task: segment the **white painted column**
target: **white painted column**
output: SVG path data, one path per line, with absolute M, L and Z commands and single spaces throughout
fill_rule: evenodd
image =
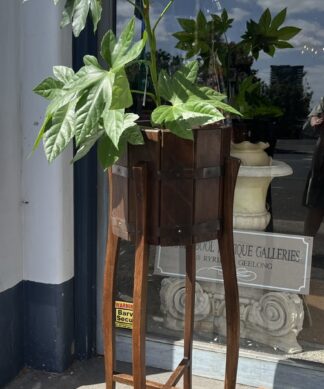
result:
M 22 155 L 22 199 L 24 203 L 23 210 L 23 255 L 24 259 L 23 276 L 25 280 L 54 284 L 59 284 L 72 278 L 74 274 L 73 264 L 74 260 L 73 255 L 74 240 L 73 225 L 73 168 L 70 162 L 72 158 L 72 148 L 65 151 L 62 156 L 50 165 L 46 161 L 42 147 L 37 150 L 34 155 L 28 158 L 42 121 L 47 104 L 46 100 L 32 92 L 33 88 L 46 77 L 52 74 L 52 65 L 64 65 L 71 66 L 72 56 L 72 43 L 71 32 L 70 28 L 60 29 L 61 7 L 54 6 L 53 0 L 32 0 L 20 5 L 20 68 L 21 82 L 20 86 L 22 135 L 23 139 Z
M 0 43 L 1 51 L 0 74 L 0 189 L 0 293 L 14 286 L 22 280 L 22 253 L 20 216 L 21 204 L 21 142 L 19 108 L 19 88 L 20 84 L 19 75 L 19 23 L 17 23 L 17 17 L 19 10 L 18 2 L 11 0 L 1 0 L 0 5 Z

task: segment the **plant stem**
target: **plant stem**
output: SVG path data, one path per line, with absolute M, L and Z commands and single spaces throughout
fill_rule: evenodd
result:
M 156 97 L 153 93 L 149 92 L 146 92 L 146 94 L 152 98 L 155 103 L 156 103 Z M 132 93 L 141 94 L 145 94 L 145 92 L 140 90 L 131 90 Z
M 141 8 L 134 3 L 134 2 L 130 0 L 126 0 L 126 1 L 136 8 L 138 10 L 142 17 L 143 17 L 143 13 Z
M 173 4 L 174 0 L 170 0 L 169 2 L 164 9 L 156 21 L 153 28 L 153 32 L 155 33 L 155 31 L 158 25 L 161 20 L 172 4 Z
M 150 49 L 150 65 L 149 65 L 151 77 L 155 93 L 157 106 L 161 105 L 161 97 L 159 92 L 158 81 L 157 60 L 156 49 L 157 51 L 156 39 L 154 31 L 151 26 L 150 15 L 150 0 L 143 0 L 143 14 L 146 32 L 147 32 L 149 45 Z

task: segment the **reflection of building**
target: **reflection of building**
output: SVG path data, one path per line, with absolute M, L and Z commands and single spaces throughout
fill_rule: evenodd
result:
M 300 65 L 295 66 L 285 65 L 281 65 L 277 66 L 273 65 L 271 67 L 271 74 L 270 79 L 271 85 L 276 84 L 274 83 L 282 84 L 293 83 L 296 87 L 300 86 L 302 89 L 303 83 L 304 67 Z

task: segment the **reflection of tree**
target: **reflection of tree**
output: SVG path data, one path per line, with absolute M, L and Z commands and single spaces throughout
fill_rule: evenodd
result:
M 294 138 L 299 137 L 302 126 L 309 112 L 310 103 L 313 93 L 308 85 L 304 86 L 303 79 L 306 73 L 305 71 L 301 75 L 299 82 L 296 82 L 294 74 L 290 74 L 288 73 L 277 79 L 273 79 L 270 85 L 267 89 L 266 92 L 273 103 L 282 109 L 284 113 L 282 117 L 278 119 L 279 133 L 282 137 Z
M 246 51 L 244 47 L 233 42 L 231 42 L 226 45 L 221 53 L 223 63 L 225 64 L 224 68 L 229 70 L 227 75 L 225 72 L 225 77 L 228 90 L 227 92 L 230 99 L 238 93 L 238 88 L 241 82 L 247 77 L 256 75 L 256 70 L 253 70 L 252 67 L 254 60 L 252 56 L 248 53 Z M 255 81 L 260 80 L 255 77 L 254 76 Z

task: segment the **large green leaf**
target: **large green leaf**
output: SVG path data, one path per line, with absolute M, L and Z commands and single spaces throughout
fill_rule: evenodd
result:
M 112 55 L 113 51 L 116 45 L 116 39 L 115 35 L 112 30 L 109 30 L 104 36 L 101 42 L 101 55 L 105 60 L 111 69 L 112 65 L 112 60 L 113 62 Z
M 89 11 L 90 7 L 90 3 L 89 0 L 75 0 L 74 4 L 73 15 L 72 27 L 74 35 L 77 37 L 79 36 L 80 32 L 84 29 Z
M 198 61 L 190 61 L 179 69 L 175 74 L 174 77 L 177 78 L 180 74 L 183 78 L 184 77 L 192 83 L 195 83 L 197 78 L 199 66 L 198 63 Z
M 126 108 L 130 107 L 133 103 L 132 93 L 131 95 L 130 87 L 125 70 L 122 68 L 115 72 L 114 73 L 115 77 L 114 80 L 112 96 L 111 109 L 119 109 Z
M 90 7 L 92 18 L 94 28 L 94 32 L 96 31 L 97 27 L 98 24 L 101 18 L 102 10 L 101 0 L 90 0 Z
M 287 26 L 282 28 L 277 31 L 277 34 L 280 40 L 288 40 L 292 38 L 296 35 L 301 31 L 301 29 L 296 27 L 291 26 Z
M 271 14 L 269 10 L 270 9 L 266 9 L 261 16 L 259 20 L 259 25 L 262 27 L 263 31 L 267 31 L 267 29 L 269 29 L 271 22 Z
M 130 141 L 131 143 L 138 142 L 143 138 L 139 136 L 137 131 L 138 127 L 136 121 L 139 116 L 135 114 L 129 113 L 125 113 L 125 109 L 114 110 L 110 110 L 106 107 L 102 115 L 104 128 L 106 133 L 111 140 L 115 148 L 118 149 L 121 147 L 124 147 L 124 142 Z
M 114 110 L 110 110 L 108 106 L 103 112 L 102 116 L 103 118 L 104 128 L 107 134 L 111 140 L 114 146 L 118 149 L 118 146 L 120 138 L 124 130 L 124 115 L 125 111 L 124 109 Z
M 47 130 L 47 129 L 51 127 L 52 121 L 52 115 L 48 114 L 45 117 L 44 121 L 40 130 L 33 145 L 33 147 L 32 151 L 34 152 L 37 148 L 38 147 L 40 142 L 42 139 L 44 134 Z
M 74 73 L 73 69 L 70 68 L 65 66 L 54 66 L 53 69 L 53 73 L 56 78 L 64 84 L 68 83 L 73 77 L 75 73 Z
M 135 126 L 134 126 L 126 128 L 121 137 L 120 143 L 125 143 L 127 142 L 133 145 L 143 145 L 145 142 L 141 131 L 137 125 Z
M 113 76 L 108 72 L 106 72 L 106 75 L 90 89 L 80 107 L 78 107 L 77 114 L 77 123 L 75 136 L 77 145 L 78 145 L 84 140 L 86 136 L 98 123 L 103 111 L 105 106 L 110 106 L 111 100 L 112 88 Z
M 276 31 L 284 22 L 285 21 L 287 12 L 287 8 L 285 8 L 279 12 L 273 19 L 271 25 L 271 30 Z
M 288 42 L 284 41 L 279 41 L 275 43 L 275 45 L 276 47 L 281 49 L 288 48 L 293 48 L 294 46 Z
M 195 20 L 191 19 L 177 18 L 179 19 L 177 19 L 181 27 L 187 32 L 191 32 L 195 31 L 196 24 Z
M 139 118 L 140 117 L 136 114 L 132 113 L 125 113 L 124 118 L 124 128 L 127 129 L 127 128 L 136 126 L 136 122 Z
M 101 43 L 101 54 L 109 66 L 116 71 L 123 67 L 127 64 L 133 61 L 140 55 L 144 48 L 147 38 L 147 33 L 144 31 L 142 39 L 137 42 L 133 45 L 135 22 L 133 17 L 128 24 L 124 28 L 117 42 L 114 34 L 112 31 L 108 31 L 104 36 Z
M 52 118 L 52 124 L 50 128 L 45 132 L 43 137 L 45 153 L 48 161 L 51 162 L 65 149 L 71 140 L 74 134 L 75 128 L 75 104 L 76 103 L 72 102 L 62 107 L 56 111 Z
M 134 44 L 127 52 L 125 52 L 123 56 L 117 56 L 114 61 L 113 63 L 113 67 L 116 68 L 120 68 L 133 61 L 140 55 L 144 48 L 147 39 L 147 35 L 144 31 L 142 39 Z
M 115 148 L 110 138 L 105 134 L 99 139 L 98 146 L 98 157 L 103 169 L 106 169 L 113 164 L 118 160 L 123 151 L 122 147 L 119 150 Z
M 48 106 L 46 112 L 48 114 L 53 114 L 59 109 L 67 104 L 72 101 L 78 102 L 78 101 L 82 96 L 82 94 L 78 92 L 73 90 L 68 90 L 66 91 L 63 89 L 59 91 L 59 92 L 51 102 Z
M 174 134 L 181 138 L 189 140 L 194 140 L 193 136 L 192 127 L 186 120 L 182 119 L 177 119 L 179 120 L 173 120 L 169 122 L 165 122 L 166 128 L 170 129 Z
M 174 91 L 172 85 L 172 81 L 166 70 L 162 69 L 159 75 L 158 82 L 159 91 L 161 95 L 165 100 L 170 101 L 171 101 Z
M 158 125 L 166 127 L 179 136 L 191 139 L 193 134 L 188 130 L 194 126 L 200 126 L 219 121 L 224 119 L 224 114 L 220 111 L 235 113 L 233 114 L 240 115 L 237 110 L 222 101 L 225 97 L 227 97 L 207 87 L 198 87 L 195 82 L 197 76 L 198 68 L 196 60 L 183 66 L 171 77 L 165 72 L 160 72 L 159 83 L 159 87 L 163 98 L 173 105 L 162 105 L 157 107 L 152 113 L 151 117 L 153 125 Z
M 200 90 L 206 97 L 206 99 L 211 100 L 223 101 L 224 100 L 228 97 L 227 96 L 209 87 L 203 86 L 198 88 L 200 89 Z
M 81 91 L 87 89 L 92 86 L 98 82 L 108 73 L 106 70 L 100 69 L 96 66 L 90 65 L 82 67 L 71 79 L 64 87 L 65 90 L 73 91 Z
M 202 11 L 200 9 L 197 14 L 196 23 L 198 33 L 199 32 L 203 31 L 205 29 L 207 22 L 206 18 Z
M 49 78 L 44 79 L 41 83 L 34 88 L 33 91 L 39 95 L 46 98 L 47 99 L 51 100 L 57 96 L 61 93 L 61 90 L 64 84 L 62 82 L 51 77 L 47 77 Z
M 231 106 L 217 99 L 211 99 L 207 101 L 212 105 L 219 110 L 224 110 L 222 111 L 227 112 L 240 116 L 242 116 L 240 112 L 238 110 Z
M 91 55 L 86 55 L 83 57 L 83 61 L 86 66 L 92 66 L 101 70 L 103 70 L 96 57 Z
M 124 66 L 135 59 L 141 52 L 145 44 L 146 34 L 139 42 L 132 44 L 134 33 L 134 21 L 132 20 L 122 33 L 117 43 L 112 32 L 107 33 L 102 41 L 101 52 L 111 69 L 106 70 L 101 67 L 96 57 L 89 55 L 84 56 L 84 66 L 75 74 L 72 69 L 62 66 L 53 67 L 53 71 L 56 78 L 48 78 L 35 88 L 36 92 L 52 100 L 47 108 L 44 122 L 35 143 L 36 148 L 43 137 L 47 157 L 51 161 L 59 155 L 74 136 L 77 150 L 73 161 L 77 160 L 86 154 L 96 142 L 100 141 L 100 151 L 108 145 L 110 146 L 105 158 L 111 163 L 116 160 L 127 143 L 142 144 L 143 138 L 136 122 L 138 116 L 133 114 L 125 113 L 125 109 L 132 105 L 133 101 Z M 87 7 L 83 0 L 71 0 L 66 3 L 66 17 L 73 22 L 77 34 L 82 27 Z M 99 14 L 101 1 L 88 0 L 91 10 Z M 116 51 L 118 45 L 120 52 Z M 69 109 L 73 106 L 74 110 Z
M 121 33 L 119 38 L 113 50 L 112 55 L 112 61 L 114 67 L 115 62 L 121 59 L 125 54 L 129 48 L 134 38 L 135 24 L 135 19 L 136 18 L 132 17 L 125 27 Z
M 254 58 L 258 59 L 261 50 L 271 56 L 275 55 L 276 48 L 289 48 L 293 46 L 284 42 L 289 40 L 299 33 L 301 31 L 299 28 L 291 26 L 287 26 L 279 28 L 284 22 L 286 18 L 286 8 L 285 8 L 272 18 L 270 11 L 267 8 L 262 15 L 258 23 L 252 20 L 248 21 L 246 24 L 246 32 L 241 36 L 242 40 L 240 43 L 241 47 L 245 47 L 247 54 L 251 53 Z
M 62 14 L 61 27 L 64 27 L 69 24 L 72 23 L 74 7 L 74 4 L 76 0 L 67 0 L 65 4 L 64 10 L 63 10 Z
M 85 138 L 78 148 L 76 153 L 72 161 L 73 162 L 75 162 L 82 158 L 88 153 L 98 140 L 102 137 L 104 133 L 103 129 L 94 128 Z
M 178 136 L 187 139 L 193 139 L 193 135 L 189 124 L 182 116 L 184 111 L 178 106 L 171 106 L 163 105 L 158 107 L 153 111 L 151 116 L 153 124 L 158 125 L 163 125 L 167 128 L 172 132 Z
M 169 122 L 173 120 L 176 120 L 181 117 L 182 113 L 181 108 L 180 110 L 177 106 L 161 105 L 154 109 L 151 115 L 151 118 L 154 124 L 165 124 L 163 123 L 167 121 Z
M 223 114 L 215 107 L 207 101 L 189 101 L 181 105 L 181 108 L 183 112 L 182 117 L 187 120 L 193 118 L 201 118 L 201 124 L 206 124 L 219 121 L 225 118 L 224 117 Z

